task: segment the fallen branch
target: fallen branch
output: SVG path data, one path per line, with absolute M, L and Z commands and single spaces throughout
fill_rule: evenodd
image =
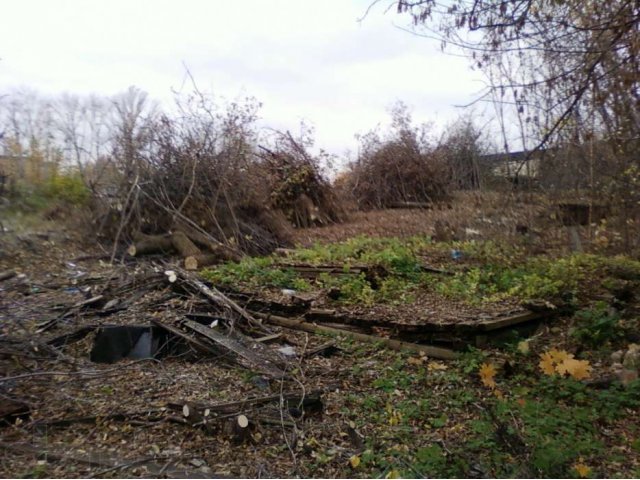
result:
M 105 452 L 90 452 L 82 454 L 73 454 L 73 455 L 55 450 L 45 445 L 33 445 L 21 443 L 12 443 L 0 442 L 0 448 L 22 454 L 34 455 L 38 457 L 47 460 L 66 461 L 80 463 L 96 467 L 107 467 L 106 471 L 110 471 L 139 465 L 143 465 L 149 473 L 154 476 L 165 476 L 169 478 L 226 478 L 209 473 L 205 475 L 200 472 L 192 470 L 175 468 L 169 468 L 153 461 L 165 457 L 155 457 L 131 459 L 124 460 L 113 456 Z
M 11 270 L 6 270 L 8 271 L 4 271 L 0 272 L 0 281 L 4 281 L 12 278 L 16 276 L 17 274 L 15 271 Z
M 428 356 L 434 358 L 450 360 L 458 358 L 459 354 L 452 350 L 444 348 L 405 342 L 397 340 L 343 330 L 336 328 L 312 324 L 301 320 L 295 320 L 269 314 L 253 313 L 258 317 L 263 319 L 267 322 L 290 329 L 299 330 L 317 334 L 330 334 L 346 336 L 362 342 L 373 343 L 381 343 L 387 347 L 396 350 L 402 350 L 404 349 L 424 353 Z

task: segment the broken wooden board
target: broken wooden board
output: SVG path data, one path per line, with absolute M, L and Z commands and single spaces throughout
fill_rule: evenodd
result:
M 265 353 L 265 349 L 252 349 L 246 346 L 247 343 L 253 343 L 254 347 L 259 345 L 263 347 L 260 343 L 254 342 L 247 338 L 242 339 L 243 336 L 236 332 L 234 332 L 233 336 L 224 334 L 214 329 L 209 328 L 196 322 L 189 320 L 183 320 L 181 323 L 187 328 L 201 335 L 226 351 L 231 352 L 236 358 L 239 364 L 247 368 L 254 369 L 268 375 L 273 378 L 284 378 L 288 376 L 279 365 L 280 362 L 273 358 L 269 358 Z
M 389 320 L 369 319 L 339 314 L 332 310 L 312 309 L 304 315 L 305 319 L 312 322 L 351 325 L 362 328 L 381 328 L 390 330 L 392 333 L 408 335 L 414 334 L 416 335 L 434 333 L 449 333 L 457 335 L 473 335 L 478 333 L 496 330 L 536 320 L 540 320 L 550 316 L 553 312 L 535 312 L 528 310 L 524 310 L 511 315 L 495 317 L 477 322 L 464 322 L 452 324 L 448 323 L 427 322 L 419 324 L 406 324 Z
M 152 324 L 182 339 L 194 348 L 202 353 L 210 355 L 217 355 L 220 353 L 210 345 L 204 343 L 194 337 L 189 335 L 178 328 L 170 324 L 164 323 L 157 319 L 151 319 Z
M 380 343 L 394 350 L 408 350 L 423 353 L 428 356 L 435 358 L 452 360 L 458 358 L 459 354 L 451 349 L 405 342 L 388 338 L 348 331 L 336 328 L 313 324 L 300 320 L 286 318 L 273 315 L 256 313 L 255 315 L 270 323 L 295 330 L 300 330 L 318 334 L 326 333 L 346 336 L 358 341 L 369 343 Z

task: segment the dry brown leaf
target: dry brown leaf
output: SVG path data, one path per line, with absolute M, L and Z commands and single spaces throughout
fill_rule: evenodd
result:
M 410 357 L 409 359 L 408 357 L 407 363 L 413 365 L 422 365 L 424 362 L 424 358 L 420 357 Z
M 443 363 L 435 361 L 430 361 L 427 365 L 428 371 L 446 370 L 448 367 Z

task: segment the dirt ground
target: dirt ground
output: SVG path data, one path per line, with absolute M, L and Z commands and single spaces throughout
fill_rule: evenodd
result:
M 501 472 L 491 463 L 464 452 L 474 424 L 483 418 L 492 392 L 481 388 L 477 376 L 468 374 L 469 364 L 428 358 L 414 352 L 400 352 L 350 340 L 275 328 L 281 335 L 275 342 L 264 342 L 266 355 L 281 359 L 285 374 L 279 378 L 233 363 L 224 355 L 181 354 L 160 359 L 125 360 L 111 364 L 92 363 L 89 358 L 95 333 L 54 349 L 49 341 L 88 325 L 145 325 L 154 320 L 168 323 L 189 314 L 221 315 L 219 308 L 192 292 L 176 290 L 163 273 L 173 267 L 162 258 L 110 265 L 108 252 L 84 245 L 80 236 L 49 225 L 17 233 L 6 232 L 1 239 L 0 271 L 13 270 L 19 275 L 0 283 L 0 394 L 5 405 L 0 413 L 11 420 L 0 427 L 0 475 L 4 477 L 172 477 L 378 477 L 447 475 L 444 465 L 423 458 L 421 467 L 409 462 L 416 451 L 429 452 L 434 446 L 448 458 L 461 458 L 465 466 L 450 471 L 450 476 L 492 477 Z M 393 210 L 353 214 L 346 224 L 295 231 L 298 245 L 339 241 L 355 236 L 392 236 L 435 235 L 437 220 L 445 222 L 452 238 L 516 238 L 518 225 L 528 225 L 532 248 L 569 248 L 565 231 L 544 229 L 546 218 L 542 208 L 509 208 L 509 202 L 497 202 L 491 209 L 481 208 L 471 194 L 451 207 L 435 210 Z M 622 449 L 626 460 L 600 458 L 599 474 L 633 475 L 640 464 L 638 453 L 616 439 L 637 434 L 624 420 L 638 412 L 629 411 L 608 427 L 612 450 Z M 214 406 L 238 400 L 240 407 L 208 423 L 191 424 L 185 421 L 184 405 Z M 559 323 L 555 327 L 543 326 L 536 331 L 535 341 L 542 345 L 552 336 L 556 345 L 568 340 Z M 499 461 L 514 462 L 514 476 L 536 476 L 516 448 Z M 430 310 L 420 301 L 403 312 L 381 309 L 378 314 L 418 318 Z M 249 435 L 241 437 L 225 425 L 242 413 L 250 422 Z M 300 398 L 311 397 L 319 391 L 322 409 L 301 407 Z M 306 354 L 328 343 L 336 347 L 316 356 Z M 286 405 L 279 400 L 288 392 L 299 399 Z M 255 404 L 247 400 L 275 396 L 276 400 Z M 104 296 L 102 303 L 81 305 L 96 296 Z M 107 306 L 106 300 L 121 302 L 122 309 Z M 459 317 L 478 314 L 459 308 Z M 504 354 L 492 352 L 498 364 Z M 47 321 L 54 324 L 40 332 Z

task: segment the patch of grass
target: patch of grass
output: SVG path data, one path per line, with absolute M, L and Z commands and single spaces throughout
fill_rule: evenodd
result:
M 256 288 L 267 287 L 289 288 L 301 291 L 305 291 L 310 289 L 310 284 L 305 280 L 301 278 L 291 269 L 282 269 L 273 267 L 274 260 L 270 257 L 245 257 L 239 262 L 230 262 L 213 269 L 204 270 L 201 275 L 214 283 L 226 285 L 242 285 Z
M 419 272 L 419 262 L 417 254 L 432 243 L 429 238 L 417 236 L 406 239 L 390 238 L 374 238 L 362 236 L 358 236 L 342 242 L 322 245 L 317 244 L 310 248 L 304 248 L 295 250 L 289 259 L 295 262 L 309 263 L 313 265 L 326 264 L 340 264 L 351 265 L 356 264 L 379 265 L 385 267 L 389 272 L 398 274 Z
M 571 334 L 575 338 L 582 344 L 588 347 L 596 349 L 604 347 L 609 343 L 620 339 L 623 335 L 623 331 L 620 325 L 620 315 L 609 307 L 606 303 L 601 301 L 596 303 L 593 308 L 578 311 L 575 315 L 577 323 Z
M 562 298 L 569 301 L 574 300 L 586 291 L 589 287 L 586 280 L 603 273 L 608 260 L 599 256 L 587 254 L 576 254 L 561 258 L 537 257 L 529 259 L 520 265 L 514 266 L 509 259 L 502 263 L 488 263 L 479 267 L 475 267 L 444 280 L 434 287 L 439 293 L 476 303 L 498 301 L 508 297 L 517 298 L 521 300 Z
M 356 237 L 343 242 L 298 249 L 291 254 L 289 260 L 297 263 L 341 265 L 347 273 L 352 265 L 382 266 L 388 274 L 373 284 L 363 275 L 332 276 L 324 273 L 311 282 L 299 277 L 294 271 L 273 265 L 280 260 L 270 257 L 244 259 L 238 263 L 230 263 L 203 273 L 210 281 L 230 285 L 238 284 L 253 288 L 268 287 L 291 288 L 302 292 L 317 288 L 337 290 L 340 303 L 371 305 L 377 303 L 397 304 L 413 302 L 420 290 L 430 290 L 442 295 L 476 304 L 500 301 L 509 298 L 521 300 L 559 300 L 566 305 L 580 304 L 593 289 L 595 280 L 599 286 L 612 278 L 640 278 L 640 262 L 623 257 L 610 258 L 589 254 L 575 254 L 561 258 L 543 257 L 528 257 L 517 247 L 490 241 L 453 242 L 446 244 L 432 244 L 427 237 L 413 237 L 408 239 Z M 454 248 L 463 251 L 463 260 L 473 265 L 462 271 L 453 266 L 454 276 L 445 276 L 421 271 L 423 254 Z

